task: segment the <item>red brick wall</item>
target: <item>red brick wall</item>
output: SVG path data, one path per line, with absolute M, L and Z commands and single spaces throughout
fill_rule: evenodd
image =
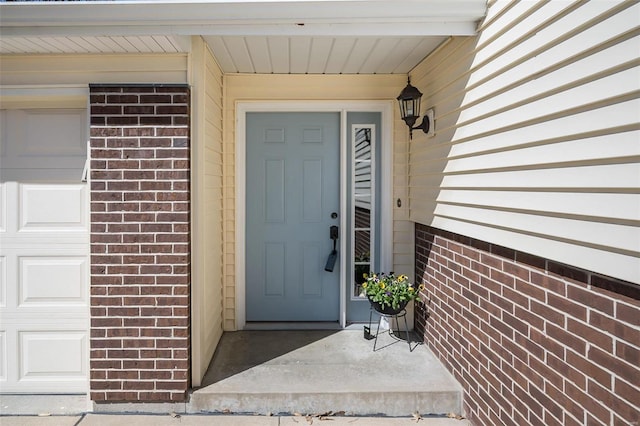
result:
M 416 327 L 423 335 L 424 341 L 454 375 L 464 388 L 465 411 L 474 425 L 629 425 L 640 420 L 640 287 L 593 274 L 530 255 L 421 225 L 416 223 L 416 277 L 426 285 L 425 303 L 419 305 L 416 314 Z
M 139 401 L 183 401 L 189 385 L 190 311 L 190 285 L 189 108 L 189 88 L 184 86 L 90 86 L 91 220 L 91 310 L 90 391 L 91 399 L 98 402 Z

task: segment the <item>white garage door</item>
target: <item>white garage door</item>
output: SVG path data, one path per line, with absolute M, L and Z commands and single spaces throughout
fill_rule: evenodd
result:
M 80 181 L 86 155 L 86 110 L 1 110 L 0 192 L 0 391 L 4 393 L 65 393 L 86 392 L 88 387 L 89 259 L 88 191 L 87 184 Z

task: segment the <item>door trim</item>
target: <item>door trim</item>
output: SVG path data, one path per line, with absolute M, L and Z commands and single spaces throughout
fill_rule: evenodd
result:
M 381 241 L 392 241 L 392 224 L 393 220 L 392 195 L 393 161 L 393 101 L 245 101 L 236 103 L 236 116 L 235 191 L 236 195 L 235 254 L 236 289 L 235 293 L 236 329 L 241 331 L 246 325 L 246 288 L 245 265 L 246 209 L 246 113 L 254 112 L 340 112 L 340 228 L 346 231 L 347 208 L 347 144 L 349 132 L 347 128 L 347 112 L 354 111 L 380 112 L 384 130 L 381 134 L 382 151 L 381 156 Z M 342 328 L 346 327 L 346 268 L 342 267 L 340 271 L 340 304 L 339 323 Z M 391 270 L 393 245 L 383 245 L 381 249 L 381 270 Z M 340 238 L 340 264 L 346 266 L 346 238 Z

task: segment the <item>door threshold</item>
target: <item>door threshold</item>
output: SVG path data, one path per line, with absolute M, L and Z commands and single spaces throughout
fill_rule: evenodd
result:
M 280 322 L 264 322 L 253 321 L 245 323 L 244 330 L 338 330 L 342 329 L 338 321 L 328 322 L 319 321 L 315 322 L 286 321 Z

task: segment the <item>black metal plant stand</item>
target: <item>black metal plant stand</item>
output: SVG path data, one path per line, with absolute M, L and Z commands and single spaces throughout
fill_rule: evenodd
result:
M 377 342 L 380 329 L 380 323 L 382 317 L 389 319 L 395 319 L 395 321 L 397 328 L 396 334 L 393 333 L 393 323 L 390 324 L 388 332 L 391 337 L 400 340 L 399 336 L 400 334 L 400 322 L 399 317 L 404 319 L 406 337 L 410 352 L 412 351 L 407 319 L 406 318 L 407 312 L 404 308 L 399 312 L 391 314 L 387 314 L 376 311 L 371 305 L 370 310 L 370 314 L 368 327 L 365 327 L 364 334 L 367 340 L 375 339 L 374 342 L 373 351 L 376 351 Z M 375 336 L 371 334 L 372 317 L 374 310 L 379 316 L 377 328 Z

